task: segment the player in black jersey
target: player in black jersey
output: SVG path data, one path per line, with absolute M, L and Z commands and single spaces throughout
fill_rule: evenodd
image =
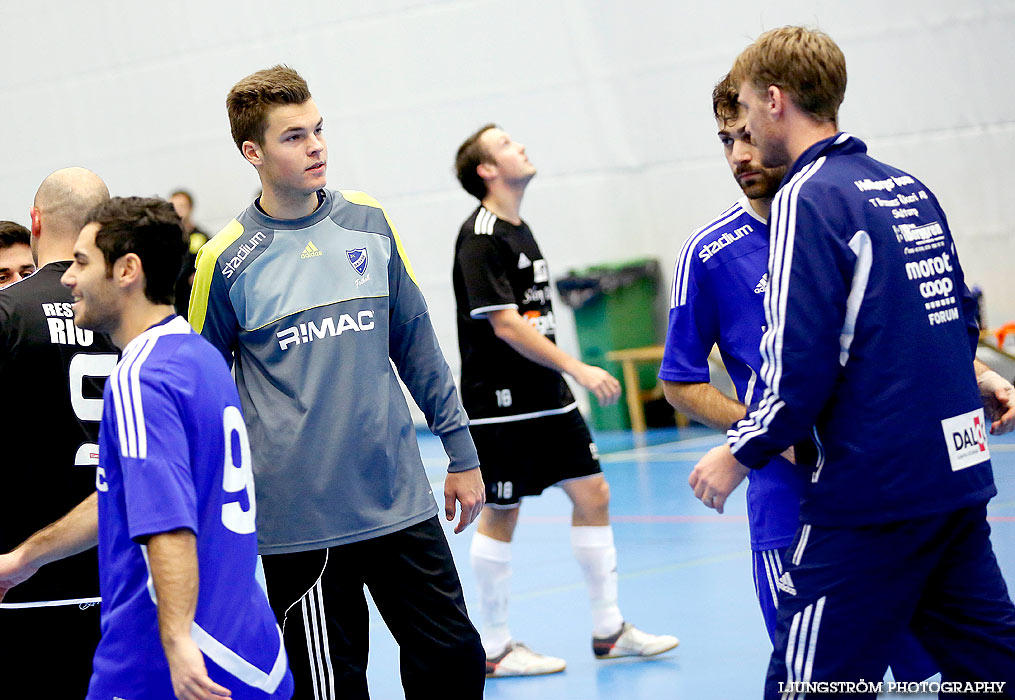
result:
M 70 266 L 74 241 L 90 210 L 110 197 L 100 177 L 82 168 L 67 168 L 49 175 L 39 188 L 32 209 L 31 247 L 40 268 L 35 274 L 0 292 L 0 385 L 21 401 L 4 415 L 4 433 L 9 449 L 21 446 L 24 459 L 5 461 L 0 499 L 0 551 L 7 552 L 41 528 L 61 517 L 95 490 L 98 432 L 105 378 L 116 364 L 119 355 L 107 337 L 77 328 L 73 323 L 70 292 L 60 284 L 61 275 Z M 85 697 L 91 672 L 91 661 L 99 635 L 99 594 L 96 551 L 92 550 L 49 565 L 8 594 L 0 587 L 0 622 L 6 641 L 0 667 L 30 677 L 39 697 Z
M 547 486 L 560 485 L 573 503 L 571 542 L 589 588 L 593 615 L 593 650 L 597 658 L 655 655 L 678 645 L 675 636 L 646 634 L 624 621 L 618 606 L 616 556 L 608 510 L 609 489 L 599 465 L 596 447 L 561 372 L 569 374 L 603 404 L 615 403 L 620 393 L 620 383 L 604 370 L 580 362 L 557 347 L 547 264 L 532 234 L 518 213 L 525 188 L 537 171 L 526 156 L 524 147 L 491 123 L 470 136 L 457 151 L 456 168 L 460 182 L 482 205 L 462 225 L 456 244 L 453 275 L 462 366 L 462 396 L 480 459 L 488 499 L 471 546 L 471 559 L 480 590 L 488 676 L 534 675 L 562 671 L 565 661 L 533 652 L 512 639 L 507 622 L 510 568 L 510 547 L 522 497 L 540 494 Z

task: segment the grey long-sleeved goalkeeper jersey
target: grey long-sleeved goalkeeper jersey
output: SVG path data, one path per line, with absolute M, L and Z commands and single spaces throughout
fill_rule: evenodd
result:
M 252 205 L 200 250 L 190 306 L 190 322 L 232 362 L 249 433 L 255 473 L 257 524 L 261 553 L 270 554 L 311 550 L 368 539 L 400 530 L 434 516 L 437 507 L 420 459 L 411 417 L 392 364 L 427 417 L 431 430 L 441 437 L 453 472 L 478 467 L 478 458 L 467 427 L 468 420 L 433 330 L 428 311 L 394 227 L 377 201 L 362 192 L 321 190 L 322 203 L 312 215 L 298 220 L 274 220 Z

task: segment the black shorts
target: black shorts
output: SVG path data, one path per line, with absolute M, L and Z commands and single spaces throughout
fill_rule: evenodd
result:
M 470 431 L 478 451 L 483 479 L 486 485 L 487 505 L 494 507 L 516 507 L 523 497 L 539 495 L 548 487 L 568 480 L 586 477 L 601 473 L 596 446 L 579 411 L 575 409 L 567 413 L 509 422 L 478 425 L 470 425 Z
M 4 678 L 14 679 L 15 674 L 23 674 L 36 690 L 31 696 L 50 698 L 82 698 L 87 695 L 92 669 L 93 656 L 100 637 L 100 604 L 93 604 L 30 608 L 0 609 L 0 628 L 2 635 L 0 665 Z

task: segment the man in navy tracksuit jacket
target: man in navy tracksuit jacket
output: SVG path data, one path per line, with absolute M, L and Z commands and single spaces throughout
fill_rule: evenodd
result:
M 972 306 L 945 216 L 932 192 L 912 176 L 868 157 L 864 143 L 836 129 L 836 113 L 845 91 L 845 61 L 837 46 L 821 32 L 789 27 L 765 33 L 737 59 L 731 72 L 764 166 L 791 164 L 772 206 L 768 289 L 765 300 L 767 329 L 761 341 L 765 393 L 728 432 L 728 444 L 709 452 L 691 475 L 691 484 L 705 504 L 719 508 L 746 471 L 735 463 L 758 469 L 790 445 L 809 437 L 816 447 L 809 460 L 797 450 L 798 461 L 814 464 L 801 501 L 801 526 L 784 562 L 774 651 L 768 673 L 765 698 L 801 697 L 792 690 L 839 691 L 866 697 L 858 688 L 819 684 L 882 679 L 895 632 L 908 625 L 940 665 L 943 681 L 1004 682 L 1003 697 L 1015 692 L 1015 612 L 990 544 L 985 505 L 995 493 L 986 436 L 991 417 L 996 431 L 1010 430 L 1015 404 L 1009 385 L 973 359 L 977 336 Z M 786 681 L 813 685 L 786 687 Z

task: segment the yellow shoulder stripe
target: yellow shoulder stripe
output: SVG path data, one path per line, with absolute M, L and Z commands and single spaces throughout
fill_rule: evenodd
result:
M 392 233 L 396 244 L 397 251 L 410 277 L 417 287 L 419 286 L 418 282 L 415 276 L 413 268 L 404 248 L 396 228 L 386 212 L 376 199 L 364 192 L 351 190 L 340 190 L 340 192 L 346 200 L 352 203 L 373 207 L 381 210 Z
M 242 234 L 245 228 L 235 219 L 228 224 L 216 235 L 200 248 L 197 256 L 195 277 L 190 299 L 188 315 L 189 321 L 196 332 L 201 333 L 206 319 L 207 310 L 211 284 L 217 261 L 222 252 L 238 239 Z
M 206 235 L 195 231 L 190 234 L 189 239 L 189 250 L 191 254 L 196 254 L 205 243 L 209 240 Z

